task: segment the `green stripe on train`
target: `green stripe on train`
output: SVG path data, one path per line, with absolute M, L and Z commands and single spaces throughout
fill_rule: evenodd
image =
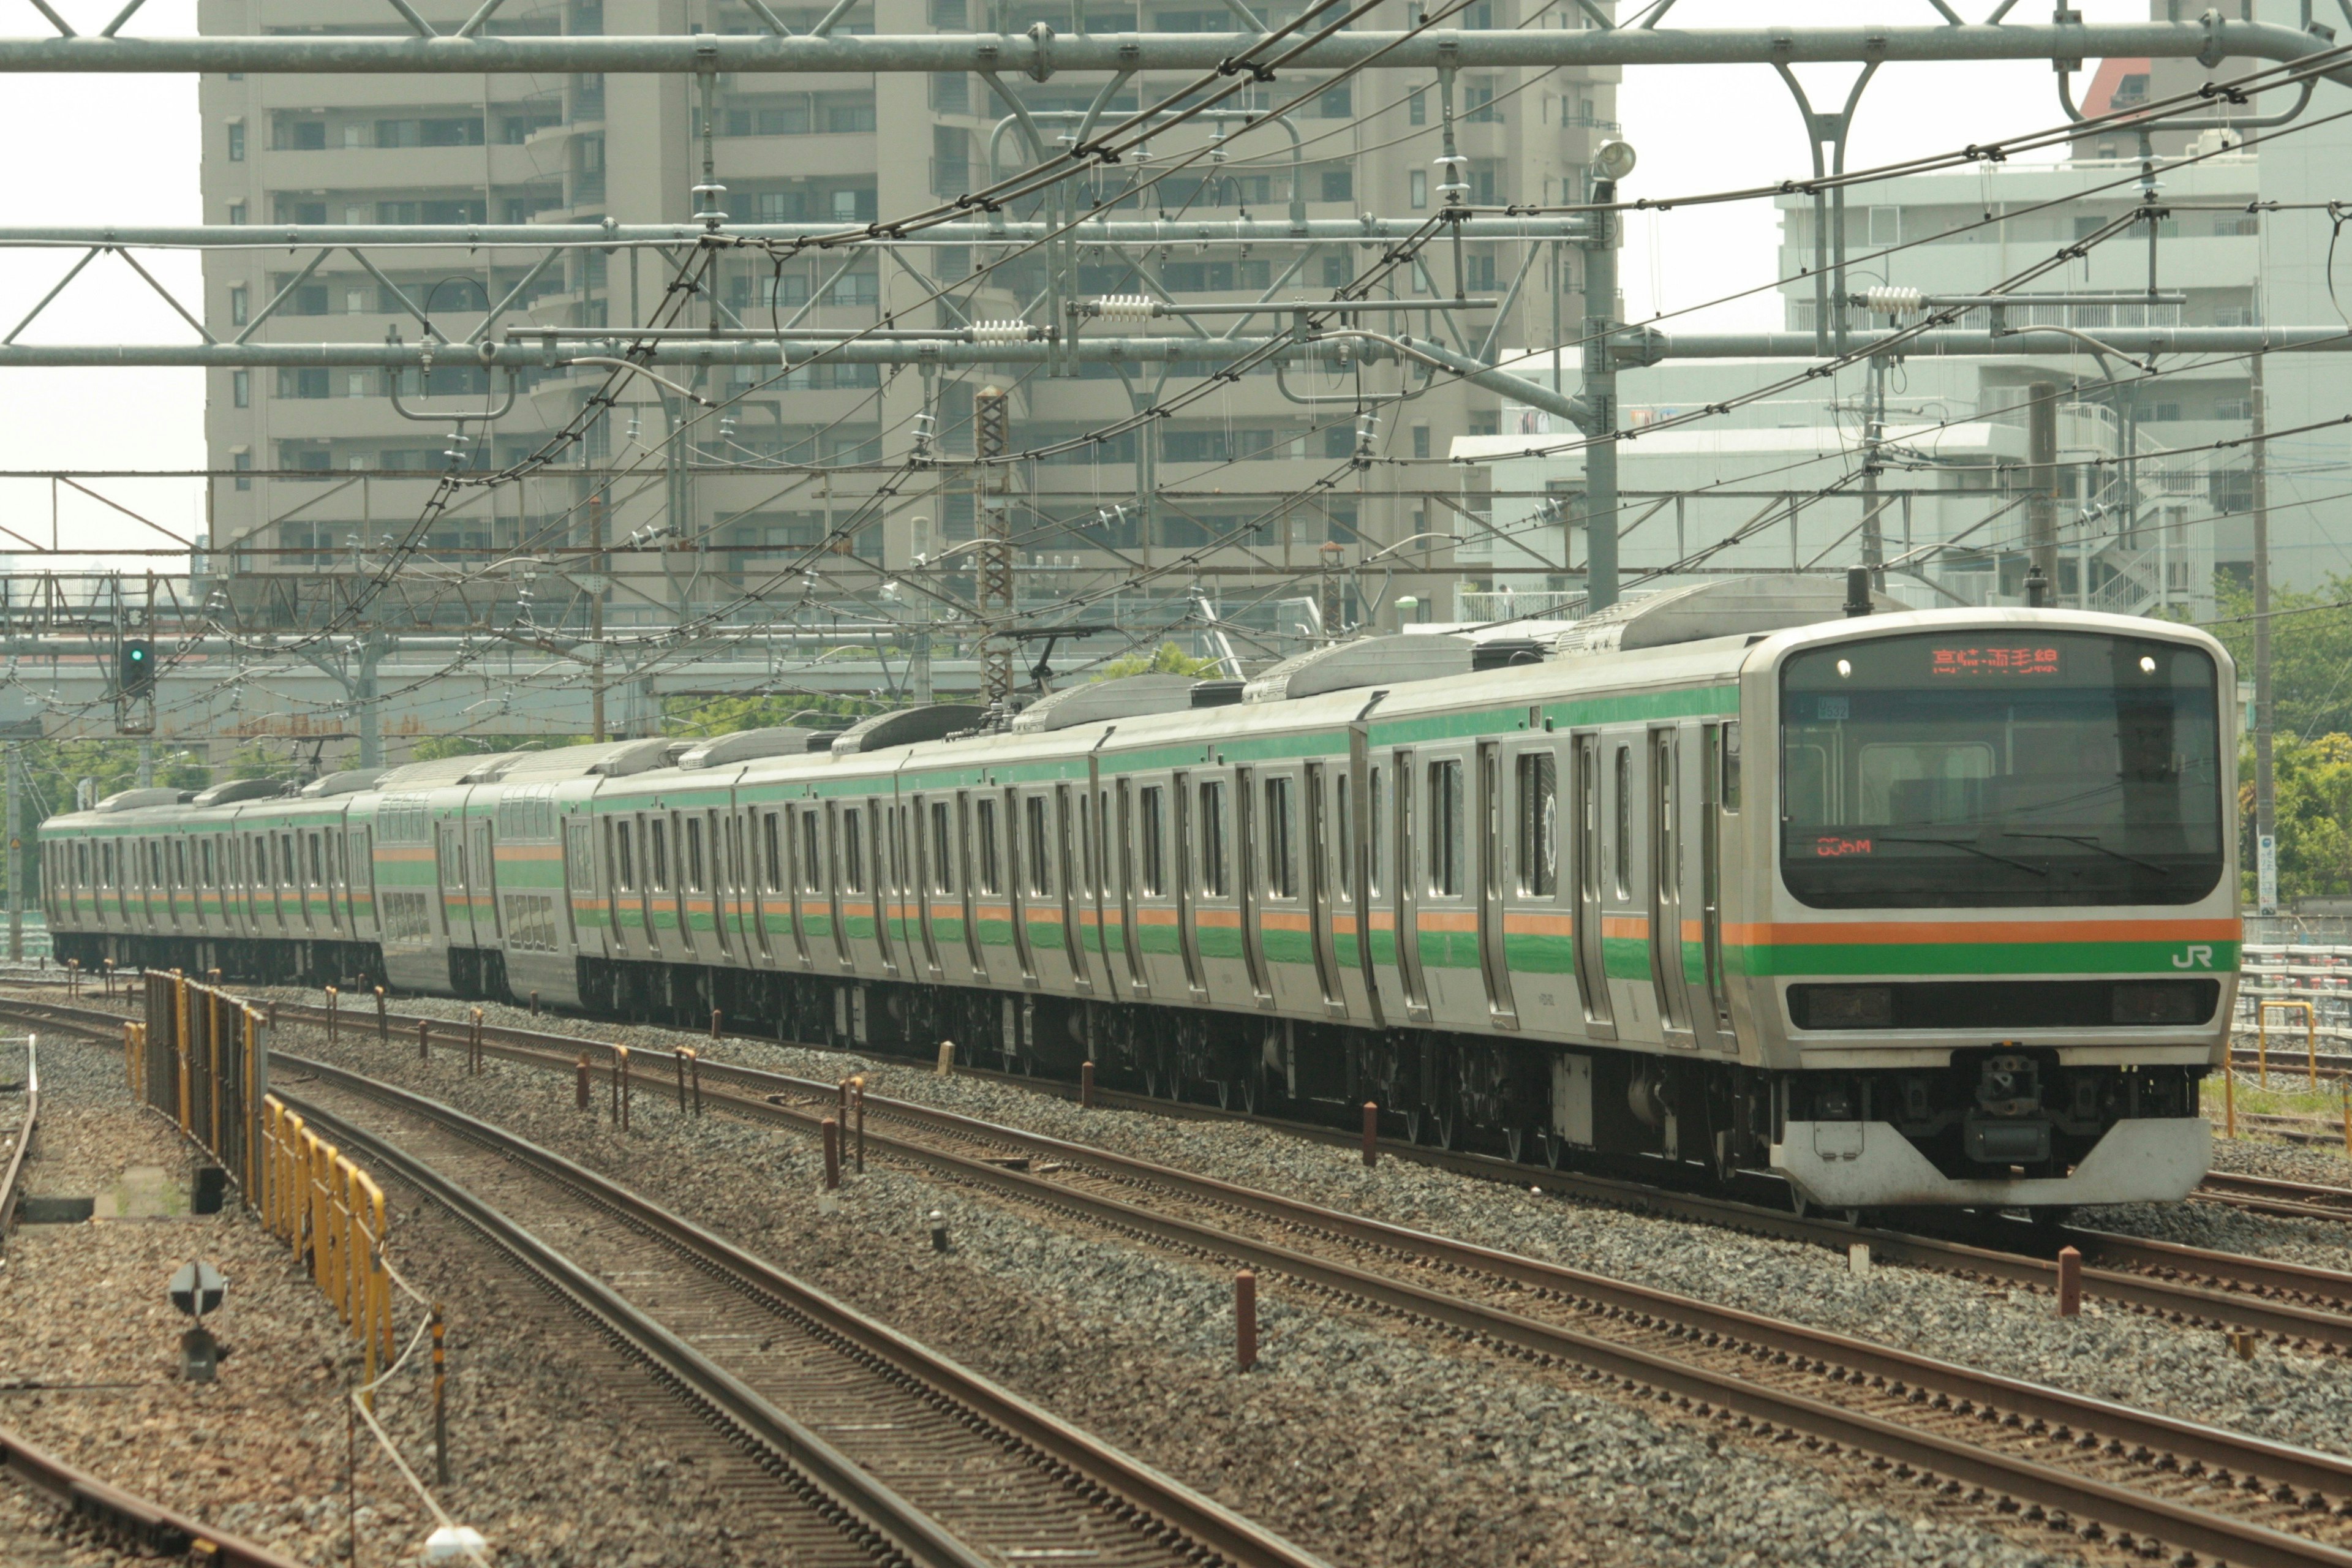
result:
M 2238 942 L 2049 942 L 1866 943 L 1768 943 L 1732 948 L 1727 958 L 1734 972 L 1750 976 L 1952 975 L 2073 973 L 2082 974 L 2137 973 L 2201 976 L 2236 972 L 2241 951 Z

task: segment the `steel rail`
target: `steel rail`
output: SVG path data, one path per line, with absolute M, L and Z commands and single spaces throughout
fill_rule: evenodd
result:
M 501 1211 L 394 1144 L 282 1088 L 272 1088 L 278 1098 L 348 1152 L 364 1152 L 377 1168 L 395 1174 L 470 1225 L 617 1342 L 679 1387 L 750 1446 L 794 1475 L 880 1556 L 940 1568 L 992 1568 L 988 1561 L 834 1447 Z M 280 1057 L 278 1060 L 323 1077 L 333 1070 Z
M 2285 1262 L 2075 1227 L 2039 1233 L 2019 1225 L 2017 1240 L 2004 1247 L 1856 1225 L 1615 1178 L 1523 1164 L 1491 1156 L 1382 1141 L 1384 1152 L 1425 1165 L 1629 1210 L 1839 1249 L 1864 1241 L 1880 1260 L 2054 1293 L 2057 1264 L 2022 1249 L 2075 1246 L 2084 1260 L 2081 1279 L 2085 1296 L 2179 1321 L 2256 1332 L 2283 1344 L 2352 1355 L 2352 1276 Z M 567 1068 L 582 1051 L 607 1058 L 614 1047 L 604 1040 L 484 1023 L 485 1044 L 544 1067 Z M 1205 1120 L 1245 1120 L 1318 1142 L 1353 1147 L 1360 1139 L 1322 1125 L 1219 1110 L 1097 1089 L 1097 1102 L 1158 1114 Z M 699 1070 L 712 1079 L 807 1092 L 813 1081 L 760 1068 L 704 1060 Z M 66 1022 L 76 1014 L 120 1028 L 120 1015 L 0 997 L 0 1010 Z M 420 1023 L 454 1043 L 469 1026 L 447 1018 L 391 1012 L 386 1025 L 411 1036 Z M 328 1013 L 310 1004 L 278 1002 L 278 1017 L 323 1026 Z M 1066 1098 L 1075 1090 L 1046 1080 L 958 1068 Z M 373 1016 L 344 1013 L 341 1026 L 362 1029 Z M 954 1114 L 898 1101 L 909 1114 L 945 1117 Z M 1004 1136 L 1051 1142 L 1005 1128 Z
M 1087 1479 L 1202 1550 L 1240 1568 L 1327 1568 L 1322 1560 L 1052 1413 L 767 1263 L 684 1217 L 552 1151 L 428 1097 L 329 1063 L 273 1050 L 272 1064 L 362 1093 L 447 1127 L 608 1207 L 719 1275 L 779 1301 L 881 1363 Z M 506 1246 L 503 1230 L 520 1228 L 394 1144 L 306 1100 L 280 1079 L 273 1091 L 316 1125 L 332 1129 L 345 1147 L 362 1146 L 439 1198 L 455 1190 L 457 1210 L 478 1225 L 488 1215 L 503 1228 L 489 1233 Z M 620 1299 L 596 1286 L 613 1303 Z
M 653 37 L 50 37 L 0 39 L 0 72 L 423 74 L 1017 72 L 1042 82 L 1059 73 L 1231 68 L 1264 39 L 1251 33 L 1060 33 L 1044 24 L 1021 34 L 966 33 L 830 37 L 740 34 Z M 1376 64 L 1383 68 L 1611 67 L 1701 64 L 2009 60 L 2080 61 L 2088 58 L 2192 58 L 2214 69 L 2226 57 L 2289 62 L 2328 51 L 2327 39 L 2284 26 L 2228 19 L 2210 9 L 2199 20 L 2167 23 L 1799 27 L 1347 31 L 1297 49 L 1284 69 L 1307 71 Z
M 5 1253 L 20 1200 L 19 1184 L 37 1122 L 39 1096 L 36 1046 L 28 1041 L 25 1113 L 4 1168 L 0 1168 L 0 1253 Z
M 2095 1428 L 2116 1441 L 2161 1449 L 2241 1475 L 2254 1474 L 2352 1504 L 2352 1459 L 2220 1429 L 1628 1281 L 1621 1280 L 1222 1181 L 1110 1151 L 990 1122 L 913 1102 L 867 1095 L 867 1110 L 982 1142 L 1015 1147 L 1304 1230 L 1318 1231 L 1448 1270 L 1584 1300 L 1639 1320 L 1667 1319 L 1693 1335 L 1714 1335 L 1785 1356 L 1820 1360 L 1884 1384 L 1913 1388 L 1915 1403 L 1937 1394 L 2062 1428 Z M 789 1122 L 805 1133 L 819 1131 L 824 1112 L 713 1090 L 708 1099 L 730 1110 Z M 1033 1178 L 947 1151 L 947 1172 L 1034 1194 Z M 868 1142 L 901 1156 L 927 1160 L 934 1151 L 890 1135 L 867 1133 Z M 803 1092 L 830 1102 L 835 1086 L 803 1079 Z M 705 1076 L 724 1077 L 716 1063 L 699 1065 Z M 1058 1197 L 1066 1188 L 1045 1184 Z
M 218 1530 L 181 1512 L 114 1486 L 47 1451 L 5 1426 L 0 1426 L 0 1468 L 47 1496 L 71 1518 L 139 1549 L 217 1568 L 302 1568 L 296 1561 L 260 1544 Z
M 1516 1350 L 1579 1366 L 1589 1379 L 1605 1378 L 1690 1403 L 1696 1411 L 1867 1453 L 1917 1471 L 1920 1482 L 1949 1480 L 2252 1568 L 2352 1568 L 2352 1552 L 2254 1522 L 2197 1510 L 2162 1498 L 1805 1396 L 1445 1293 L 1076 1189 L 981 1160 L 923 1145 L 898 1144 L 898 1152 L 961 1178 L 1023 1194 L 1034 1201 L 1192 1251 L 1244 1263 L 1328 1292 L 1411 1315 Z M 552 1169 L 580 1169 L 525 1141 L 425 1097 L 329 1064 L 274 1052 L 275 1062 L 373 1095 L 467 1132 Z M 2326 1457 L 2244 1439 L 2265 1449 L 2266 1463 L 2299 1463 L 2303 1474 L 2332 1473 L 2334 1487 L 2345 1488 L 2352 1465 L 2327 1466 Z M 712 1237 L 721 1267 L 743 1256 Z M 2179 1422 L 2164 1434 L 2168 1447 L 2193 1428 Z M 1746 1314 L 1724 1313 L 1730 1332 L 1744 1333 Z M 2219 1446 L 2230 1436 L 2209 1428 L 2202 1440 Z M 321 1115 L 321 1124 L 355 1132 L 349 1124 Z M 667 1213 L 639 1198 L 644 1213 Z M 2052 1390 L 2044 1397 L 2063 1403 L 2069 1397 Z M 583 1171 L 586 1182 L 611 1185 Z

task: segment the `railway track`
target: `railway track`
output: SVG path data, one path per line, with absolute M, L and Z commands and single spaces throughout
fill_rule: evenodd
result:
M 2122 1406 L 1384 1224 L 908 1102 L 868 1098 L 868 1144 L 888 1156 L 1192 1255 L 1250 1264 L 1335 1299 L 1420 1319 L 1776 1440 L 1857 1454 L 1937 1489 L 2147 1552 L 2162 1545 L 2241 1564 L 2352 1563 L 2352 1461 Z M 835 1085 L 706 1062 L 704 1092 L 723 1109 L 812 1131 L 835 1100 Z M 577 1045 L 524 1047 L 486 1032 L 486 1047 L 505 1058 L 570 1069 Z M 351 1086 L 369 1080 L 278 1051 L 281 1069 L 313 1073 Z M 406 1091 L 374 1085 L 367 1091 L 413 1111 L 424 1103 Z
M 1483 1154 L 1382 1140 L 1382 1155 L 1579 1201 L 1843 1250 L 1855 1242 L 1867 1243 L 1878 1261 L 1932 1269 L 1979 1281 L 2054 1294 L 2057 1249 L 2073 1245 L 2082 1256 L 2084 1297 L 2180 1323 L 2254 1333 L 2284 1345 L 2352 1356 L 2352 1275 L 2225 1251 L 2077 1227 L 2038 1228 L 2018 1221 L 1977 1226 L 1970 1239 L 1889 1229 L 1591 1173 L 1531 1165 Z M 481 1033 L 487 1053 L 554 1070 L 570 1071 L 580 1057 L 609 1064 L 612 1045 L 582 1037 L 485 1022 Z M 1160 1116 L 1214 1121 L 1246 1121 L 1307 1140 L 1353 1148 L 1360 1139 L 1327 1126 L 1097 1089 L 1095 1103 Z M 0 997 L 0 1011 L 111 1038 L 127 1015 L 42 999 Z M 707 1082 L 753 1092 L 833 1093 L 833 1086 L 755 1068 L 703 1060 L 698 1070 Z M 413 1041 L 421 1024 L 448 1050 L 465 1039 L 468 1026 L 455 1020 L 388 1012 L 380 1023 L 387 1040 Z M 1037 1091 L 1074 1099 L 1073 1085 L 960 1066 L 956 1070 Z M 330 1018 L 324 1006 L 278 1000 L 274 1014 L 286 1022 L 323 1027 Z M 380 1027 L 374 1013 L 344 1010 L 338 1020 L 341 1029 L 366 1033 Z M 996 1131 L 1008 1148 L 1052 1142 L 1006 1127 Z M 905 1101 L 890 1111 L 916 1118 L 951 1114 Z M 667 1059 L 640 1050 L 639 1062 Z
M 24 1104 L 21 1115 L 0 1146 L 0 1252 L 5 1252 L 20 1201 L 22 1173 L 37 1126 L 39 1110 L 39 1092 L 37 1041 L 27 1040 L 26 1054 L 26 1076 L 23 1086 Z
M 1064 1554 L 1118 1568 L 1222 1564 L 1234 1568 L 1320 1568 L 1319 1560 L 1071 1426 L 628 1190 L 509 1132 L 412 1093 L 331 1065 L 274 1052 L 278 1096 L 344 1150 L 414 1185 L 473 1225 L 771 1460 L 860 1552 L 853 1559 L 978 1568 Z M 845 1561 L 838 1550 L 796 1555 L 794 1561 Z
M 217 1530 L 170 1508 L 126 1491 L 33 1444 L 7 1426 L 0 1426 L 0 1468 L 61 1511 L 68 1530 L 101 1538 L 135 1552 L 221 1568 L 301 1568 L 293 1560 L 250 1541 Z

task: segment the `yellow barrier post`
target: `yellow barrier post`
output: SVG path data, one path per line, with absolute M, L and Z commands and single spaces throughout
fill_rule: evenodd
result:
M 2236 1127 L 2234 1105 L 2234 1069 L 2224 1062 L 2225 1137 L 2233 1140 L 2236 1135 Z
M 191 1069 L 188 1051 L 190 1019 L 187 982 L 182 973 L 174 969 L 171 977 L 173 996 L 174 1046 L 177 1074 L 177 1120 L 183 1131 L 193 1131 Z

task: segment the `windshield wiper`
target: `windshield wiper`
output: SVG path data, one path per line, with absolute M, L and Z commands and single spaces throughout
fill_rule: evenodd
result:
M 1965 839 L 1943 837 L 1873 834 L 1874 837 L 1891 842 L 1903 842 L 1937 844 L 1961 849 L 1991 860 L 2021 869 L 2034 875 L 2045 877 L 2049 875 L 2047 868 L 1989 850 Z
M 2004 837 L 2056 839 L 2081 845 L 2168 878 L 2172 875 L 2171 869 L 2100 844 L 2095 836 L 2018 830 L 2004 830 Z

